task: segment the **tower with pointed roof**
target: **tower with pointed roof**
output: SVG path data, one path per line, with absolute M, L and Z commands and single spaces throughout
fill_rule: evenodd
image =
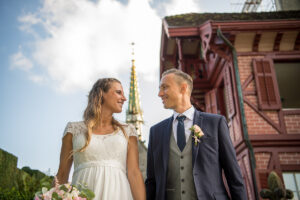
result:
M 138 142 L 139 162 L 139 167 L 141 171 L 144 178 L 145 180 L 146 176 L 147 156 L 147 149 L 144 143 L 142 136 L 142 126 L 144 122 L 143 119 L 143 115 L 140 103 L 139 92 L 138 88 L 136 70 L 134 62 L 135 62 L 134 58 L 132 58 L 131 74 L 130 79 L 130 84 L 128 108 L 126 114 L 126 123 L 134 125 L 137 131 L 139 138 Z M 134 51 L 132 51 L 132 55 L 134 56 Z M 134 43 L 131 43 L 131 44 L 133 48 Z
M 140 105 L 139 93 L 137 81 L 136 71 L 134 62 L 135 62 L 134 58 L 132 58 L 131 74 L 130 81 L 129 101 L 128 105 L 128 109 L 126 113 L 126 123 L 129 123 L 134 125 L 136 129 L 139 136 L 139 139 L 141 142 L 142 138 L 142 124 L 144 123 L 143 118 L 143 114 Z M 134 52 L 132 52 L 132 55 L 134 55 Z M 132 47 L 134 44 L 135 43 L 132 43 Z

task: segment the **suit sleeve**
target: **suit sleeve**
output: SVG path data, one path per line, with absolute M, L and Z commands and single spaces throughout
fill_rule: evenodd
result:
M 145 182 L 146 188 L 146 192 L 147 200 L 151 200 L 155 199 L 156 191 L 156 185 L 154 165 L 153 154 L 152 150 L 153 144 L 153 126 L 150 130 L 148 147 L 147 158 L 147 177 Z
M 219 132 L 218 136 L 219 138 L 219 143 L 220 161 L 226 177 L 227 182 L 229 187 L 232 200 L 247 200 L 247 196 L 240 168 L 237 161 L 236 154 L 236 153 L 232 144 L 231 140 L 227 123 L 223 115 L 219 122 Z

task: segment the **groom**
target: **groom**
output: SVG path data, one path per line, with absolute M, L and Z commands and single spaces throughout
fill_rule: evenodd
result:
M 239 166 L 236 159 L 236 154 L 230 139 L 228 127 L 225 119 L 223 116 L 201 112 L 195 109 L 191 104 L 190 100 L 193 84 L 193 80 L 188 74 L 176 69 L 171 69 L 163 72 L 158 96 L 161 98 L 166 109 L 172 109 L 174 112 L 173 116 L 151 127 L 148 147 L 146 187 L 148 200 L 156 199 L 159 200 L 192 200 L 196 199 L 207 200 L 225 200 L 229 199 L 222 178 L 222 169 L 224 171 L 229 188 L 231 199 L 242 200 L 247 199 L 243 180 Z M 194 132 L 188 130 L 194 125 L 198 125 L 205 136 L 200 137 L 200 143 L 195 144 Z

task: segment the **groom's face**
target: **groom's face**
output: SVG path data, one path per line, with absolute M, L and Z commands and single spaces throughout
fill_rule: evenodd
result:
M 172 74 L 168 74 L 164 76 L 163 76 L 160 83 L 159 91 L 158 95 L 162 100 L 163 105 L 164 103 L 164 108 L 168 109 L 172 109 L 174 110 L 178 106 L 180 99 L 181 95 L 182 97 L 180 86 L 176 80 L 176 75 Z

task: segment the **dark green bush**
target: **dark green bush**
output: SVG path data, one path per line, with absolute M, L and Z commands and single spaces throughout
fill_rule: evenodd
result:
M 34 195 L 37 191 L 41 191 L 41 188 L 44 187 L 50 188 L 52 183 L 53 177 L 50 177 L 38 170 L 34 170 L 28 167 L 23 167 L 21 170 L 17 168 L 17 157 L 8 152 L 4 151 L 5 150 L 0 149 L 0 200 L 22 200 L 33 199 Z
M 20 191 L 14 187 L 10 189 L 4 189 L 0 188 L 0 199 L 3 200 L 32 200 L 34 198 L 34 194 L 30 193 L 31 192 Z

